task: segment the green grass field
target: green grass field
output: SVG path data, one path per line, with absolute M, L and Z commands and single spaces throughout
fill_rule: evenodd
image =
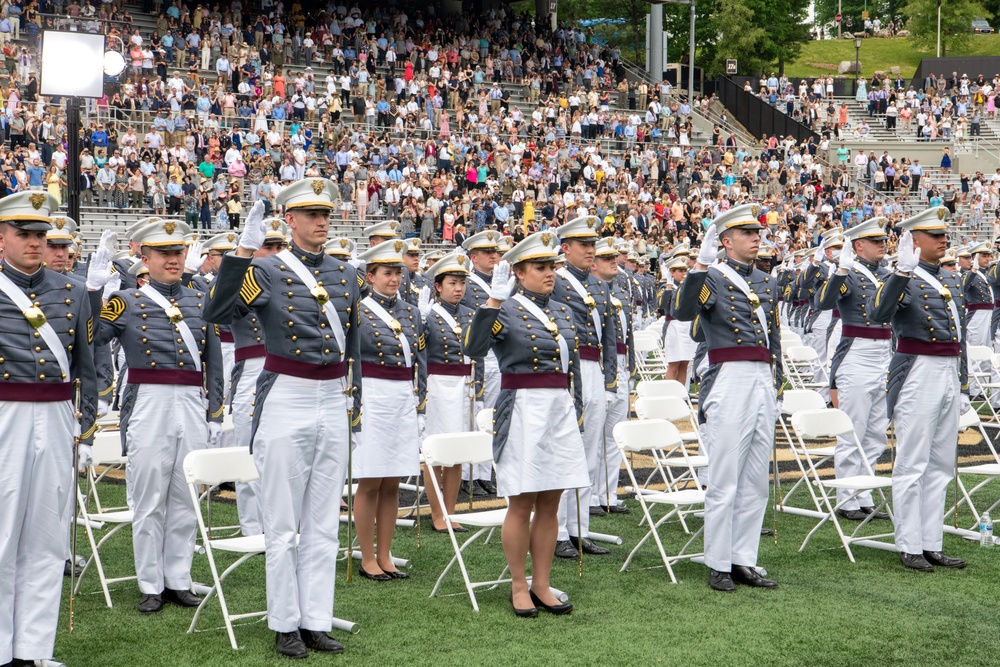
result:
M 418 550 L 415 529 L 399 529 L 393 553 L 412 560 L 412 580 L 377 583 L 358 578 L 348 585 L 341 567 L 337 579 L 336 616 L 360 623 L 361 634 L 332 633 L 347 646 L 345 656 L 310 655 L 309 664 L 477 666 L 502 665 L 771 665 L 775 666 L 996 665 L 1000 642 L 997 635 L 997 574 L 1000 570 L 1000 548 L 988 550 L 954 536 L 945 536 L 946 552 L 968 559 L 968 569 L 921 574 L 902 569 L 894 553 L 857 547 L 857 564 L 850 564 L 832 528 L 822 530 L 802 555 L 797 551 L 813 520 L 780 514 L 778 545 L 763 537 L 760 562 L 782 585 L 776 592 L 740 588 L 736 594 L 715 593 L 707 587 L 705 567 L 685 562 L 676 568 L 680 584 L 670 584 L 661 564 L 654 545 L 648 544 L 627 573 L 617 572 L 629 550 L 642 535 L 636 501 L 629 501 L 633 514 L 591 519 L 594 531 L 620 534 L 625 542 L 608 557 L 586 557 L 584 579 L 578 578 L 576 562 L 556 561 L 552 585 L 568 592 L 576 606 L 572 616 L 516 619 L 509 608 L 509 587 L 479 593 L 481 613 L 475 614 L 465 595 L 428 599 L 432 585 L 450 556 L 446 535 L 434 534 L 424 522 Z M 88 572 L 83 594 L 77 598 L 74 635 L 64 633 L 69 588 L 63 598 L 63 620 L 55 656 L 71 667 L 96 667 L 216 665 L 251 666 L 280 664 L 285 660 L 273 653 L 273 635 L 262 622 L 236 627 L 240 651 L 232 651 L 223 629 L 186 635 L 193 611 L 168 605 L 162 613 L 144 618 L 134 610 L 140 596 L 133 582 L 113 587 L 114 610 L 106 608 L 95 577 Z M 227 598 L 234 613 L 265 608 L 263 558 L 256 558 L 228 579 Z M 467 550 L 472 578 L 494 578 L 504 565 L 500 544 L 496 542 Z M 110 577 L 133 572 L 130 532 L 126 531 L 102 550 Z M 214 522 L 220 526 L 235 519 L 234 504 L 213 503 Z M 222 627 L 220 609 L 215 601 L 203 616 L 203 628 Z M 679 525 L 662 530 L 669 549 L 683 544 Z M 195 555 L 195 581 L 210 581 L 205 556 Z M 445 584 L 445 593 L 463 591 L 457 569 Z M 106 498 L 113 503 L 123 502 L 123 487 L 111 485 Z M 82 532 L 79 552 L 87 552 Z
M 907 79 L 913 75 L 922 58 L 935 56 L 934 49 L 917 50 L 907 38 L 886 39 L 882 38 L 864 39 L 860 52 L 860 60 L 863 74 L 869 77 L 876 71 L 888 71 L 893 66 L 900 66 L 903 77 Z M 786 65 L 786 73 L 791 77 L 812 77 L 822 75 L 837 74 L 837 67 L 841 61 L 854 61 L 855 55 L 853 40 L 825 40 L 805 42 L 798 59 Z M 1000 55 L 1000 34 L 971 36 L 968 47 L 961 52 L 947 53 L 948 56 Z

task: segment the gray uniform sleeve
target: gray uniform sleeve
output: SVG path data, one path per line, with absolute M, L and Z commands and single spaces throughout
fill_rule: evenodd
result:
M 96 430 L 96 415 L 98 395 L 98 388 L 94 357 L 94 334 L 98 325 L 89 301 L 85 299 L 81 305 L 81 320 L 86 325 L 75 329 L 72 360 L 70 364 L 70 377 L 74 380 L 80 380 L 80 413 L 81 443 L 91 444 Z

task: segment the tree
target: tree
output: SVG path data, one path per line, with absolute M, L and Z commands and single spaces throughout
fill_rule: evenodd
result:
M 966 46 L 972 35 L 971 22 L 977 18 L 990 19 L 993 15 L 981 3 L 974 0 L 949 0 L 940 4 L 941 12 L 941 33 L 942 57 L 947 51 L 960 50 Z M 915 46 L 934 49 L 937 39 L 937 21 L 939 0 L 911 0 L 901 11 L 908 17 L 908 28 L 911 32 L 910 39 Z
M 718 34 L 718 47 L 706 67 L 708 75 L 713 76 L 724 73 L 726 58 L 736 57 L 740 59 L 742 68 L 746 71 L 755 71 L 767 66 L 769 62 L 762 55 L 762 47 L 766 39 L 766 30 L 758 25 L 755 19 L 755 11 L 744 0 L 717 0 L 713 22 Z
M 795 58 L 801 49 L 802 44 L 809 39 L 808 27 L 805 22 L 808 0 L 717 0 L 711 17 L 714 39 L 714 47 L 709 58 L 695 56 L 698 61 L 705 64 L 710 76 L 724 72 L 725 60 L 729 58 L 738 58 L 743 73 L 758 72 L 772 68 L 782 71 L 785 64 Z
M 889 20 L 894 20 L 900 13 L 906 0 L 815 0 L 815 25 L 825 25 L 833 22 L 838 10 L 838 4 L 843 17 L 852 17 L 855 27 L 863 24 L 863 11 L 867 10 L 872 19 L 878 17 L 884 25 Z

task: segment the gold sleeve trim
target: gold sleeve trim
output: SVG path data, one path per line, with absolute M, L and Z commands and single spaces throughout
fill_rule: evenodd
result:
M 86 432 L 81 435 L 82 440 L 88 439 L 93 436 L 96 431 L 98 427 L 96 422 L 92 424 L 90 429 Z
M 261 295 L 262 289 L 260 288 L 255 276 L 255 267 L 251 266 L 246 273 L 240 291 L 240 296 L 244 303 L 249 305 Z
M 701 305 L 705 305 L 711 296 L 711 292 L 707 285 L 703 285 L 699 294 L 699 302 Z M 680 293 L 680 290 L 678 290 L 678 297 Z
M 494 321 L 491 330 L 492 336 L 496 336 L 502 331 L 503 327 L 502 323 L 498 319 Z
M 113 296 L 104 307 L 101 312 L 100 318 L 112 322 L 116 321 L 124 312 L 126 308 L 126 304 L 122 298 L 117 296 Z
M 211 414 L 211 418 L 214 419 L 222 416 L 225 410 L 225 404 L 223 404 L 219 409 L 219 410 Z

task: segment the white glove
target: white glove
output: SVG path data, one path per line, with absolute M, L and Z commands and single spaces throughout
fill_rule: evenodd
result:
M 121 289 L 121 277 L 116 273 L 114 273 L 103 288 L 103 292 L 102 299 L 108 301 L 113 293 Z
M 855 256 L 853 252 L 850 248 L 845 247 L 838 259 L 838 275 L 848 275 L 855 265 Z
M 421 288 L 418 301 L 418 307 L 422 321 L 426 322 L 428 316 L 432 310 L 433 302 L 431 294 L 431 287 L 425 286 Z
M 78 447 L 78 472 L 85 472 L 87 468 L 91 465 L 93 460 L 92 453 L 92 449 L 91 445 L 81 444 Z
M 222 428 L 221 424 L 216 422 L 208 422 L 208 428 L 209 432 L 208 441 L 209 446 L 214 447 L 218 445 L 221 436 Z
M 613 403 L 617 400 L 617 393 L 610 391 L 605 391 L 606 403 L 606 408 L 610 408 Z
M 971 401 L 968 395 L 963 392 L 960 396 L 960 416 L 965 414 L 972 409 Z
M 718 231 L 715 226 L 711 226 L 706 232 L 701 245 L 697 259 L 697 263 L 704 266 L 709 266 L 713 264 L 718 256 Z
M 96 417 L 99 418 L 103 417 L 107 415 L 109 411 L 109 402 L 102 400 L 98 400 Z
M 817 265 L 825 256 L 825 252 L 821 246 L 817 246 L 812 258 L 812 262 Z
M 112 260 L 114 256 L 117 238 L 117 234 L 110 230 L 104 230 L 99 245 L 88 267 L 86 286 L 88 290 L 93 291 L 103 289 L 108 282 L 112 274 Z
M 198 241 L 194 241 L 188 248 L 184 268 L 187 273 L 197 273 L 200 269 L 203 262 L 202 254 L 203 244 Z
M 489 297 L 497 301 L 503 302 L 508 299 L 514 286 L 515 280 L 511 273 L 510 264 L 506 261 L 501 261 L 495 266 L 493 271 Z
M 920 250 L 914 246 L 911 234 L 909 230 L 905 230 L 900 237 L 898 245 L 897 270 L 904 273 L 910 273 L 918 266 L 920 257 Z
M 264 205 L 262 200 L 258 200 L 253 206 L 247 216 L 244 231 L 239 240 L 239 246 L 251 251 L 255 251 L 259 249 L 264 242 L 266 234 L 264 222 Z

